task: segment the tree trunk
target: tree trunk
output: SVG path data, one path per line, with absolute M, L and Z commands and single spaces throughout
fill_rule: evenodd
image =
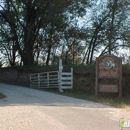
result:
M 112 13 L 110 26 L 109 37 L 109 41 L 108 39 L 109 43 L 109 54 L 111 54 L 111 51 L 112 41 L 113 29 L 114 25 L 115 13 L 117 6 L 117 1 L 119 0 L 114 0 L 114 3 L 112 7 Z
M 51 48 L 53 46 L 48 46 L 48 52 L 47 50 L 48 53 L 46 63 L 46 65 L 48 65 L 50 60 Z

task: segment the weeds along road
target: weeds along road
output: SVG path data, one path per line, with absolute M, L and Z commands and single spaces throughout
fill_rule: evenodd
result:
M 0 100 L 0 130 L 120 130 L 119 127 L 119 122 L 121 118 L 127 119 L 130 118 L 130 112 L 127 112 L 123 110 L 110 107 L 100 104 L 87 101 L 68 97 L 55 94 L 41 91 L 22 87 L 4 84 L 0 84 L 0 92 L 1 92 L 7 96 L 7 98 L 3 99 Z M 124 129 L 127 130 L 127 128 Z

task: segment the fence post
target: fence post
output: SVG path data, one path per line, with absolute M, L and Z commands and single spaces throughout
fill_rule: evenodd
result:
M 40 74 L 38 74 L 38 86 L 40 89 Z
M 62 92 L 63 92 L 62 87 L 62 83 L 61 85 L 62 79 L 61 81 L 62 76 L 61 78 L 62 74 L 62 70 L 63 68 L 62 63 L 62 59 L 59 58 L 59 71 L 58 75 L 59 81 L 59 91 Z
M 47 86 L 49 89 L 49 73 L 47 73 Z
M 71 80 L 71 86 L 73 89 L 73 68 L 71 68 L 71 75 L 72 73 Z
M 30 74 L 30 88 L 31 86 L 32 88 L 31 84 L 32 80 L 31 79 L 32 79 Z

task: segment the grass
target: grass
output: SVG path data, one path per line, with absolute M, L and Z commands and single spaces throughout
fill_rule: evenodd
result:
M 56 88 L 52 89 L 40 89 L 38 90 L 50 92 L 66 96 L 73 97 L 79 99 L 87 100 L 99 103 L 103 103 L 101 104 L 112 106 L 116 108 L 120 108 L 130 111 L 130 98 L 127 94 L 127 96 L 123 96 L 123 98 L 121 99 L 118 98 L 118 94 L 110 93 L 100 93 L 98 97 L 99 98 L 95 97 L 95 94 L 91 92 L 91 93 L 85 90 L 81 89 L 66 90 L 65 89 L 63 93 L 61 93 L 57 90 L 59 89 L 55 89 Z M 5 82 L 8 84 L 17 85 L 25 87 L 26 87 L 30 86 L 27 84 L 15 83 L 7 82 L 9 83 Z M 6 96 L 0 93 L 0 99 L 3 98 L 7 97 Z
M 49 71 L 58 70 L 59 67 L 58 64 L 56 65 L 44 65 L 40 66 L 36 65 L 20 66 L 9 67 L 1 68 L 2 69 L 11 70 L 12 69 L 24 71 L 34 70 L 38 71 L 36 70 L 43 71 Z M 72 68 L 76 71 L 82 71 L 92 69 L 96 68 L 95 67 L 95 65 L 90 65 L 92 64 L 88 65 L 76 65 L 70 64 L 68 65 L 63 65 L 64 70 L 69 70 L 70 72 L 70 68 Z
M 94 83 L 95 78 L 93 74 L 95 71 L 95 65 L 86 65 L 88 66 L 82 65 L 64 65 L 64 69 L 66 70 L 70 70 L 71 67 L 74 68 L 74 72 L 82 72 L 89 71 L 91 72 L 90 75 L 85 75 L 81 73 L 81 75 L 79 75 L 76 77 L 75 76 L 76 82 L 73 90 L 66 90 L 62 93 L 58 92 L 58 89 L 41 89 L 39 90 L 47 91 L 55 93 L 62 95 L 73 97 L 80 99 L 88 100 L 91 101 L 100 103 L 111 106 L 118 108 L 122 108 L 127 110 L 130 111 L 130 84 L 129 86 L 130 78 L 130 65 L 128 64 L 124 65 L 123 66 L 123 98 L 121 99 L 118 98 L 118 94 L 102 93 L 100 93 L 98 98 L 95 97 L 94 90 L 94 86 L 92 89 L 92 87 Z M 42 70 L 51 71 L 59 68 L 58 67 L 57 65 L 56 65 L 52 66 L 28 66 L 20 68 L 19 67 L 16 69 L 25 70 L 35 70 L 44 71 Z M 8 84 L 18 85 L 26 87 L 30 86 L 28 85 L 30 84 L 25 84 L 17 82 L 8 82 Z M 81 86 L 83 85 L 85 89 L 84 90 Z M 84 83 L 86 84 L 81 84 Z M 77 77 L 79 76 L 81 77 Z M 78 78 L 78 81 L 77 79 Z
M 128 97 L 124 97 L 121 99 L 118 98 L 118 94 L 110 93 L 100 93 L 98 97 L 96 97 L 94 93 L 89 93 L 84 90 L 66 90 L 62 93 L 58 92 L 58 89 L 41 89 L 39 90 L 46 91 L 62 95 L 76 98 L 80 99 L 87 100 L 95 102 L 105 104 L 103 105 L 113 106 L 111 107 L 126 109 L 124 110 L 130 111 L 130 98 Z
M 2 99 L 6 97 L 4 94 L 0 93 L 0 99 Z

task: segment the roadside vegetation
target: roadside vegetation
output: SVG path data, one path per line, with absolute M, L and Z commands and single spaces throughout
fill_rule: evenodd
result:
M 64 95 L 73 97 L 77 98 L 91 101 L 104 104 L 105 105 L 113 106 L 113 107 L 126 109 L 126 110 L 130 111 L 130 98 L 127 96 L 123 96 L 123 98 L 121 99 L 118 98 L 118 94 L 102 93 L 99 94 L 98 99 L 97 96 L 96 98 L 94 94 L 90 94 L 90 93 L 83 90 L 76 90 L 78 91 L 74 90 L 69 90 L 71 91 L 66 91 L 62 94 Z
M 6 97 L 4 94 L 0 93 L 0 99 L 2 99 Z
M 58 89 L 41 89 L 39 90 L 51 92 L 62 95 L 73 97 L 86 100 L 92 101 L 100 103 L 118 108 L 122 108 L 127 110 L 130 111 L 130 73 L 130 66 L 129 64 L 125 64 L 124 66 L 123 64 L 123 75 L 122 84 L 123 94 L 123 98 L 121 99 L 118 98 L 118 93 L 99 93 L 99 95 L 97 99 L 95 96 L 95 65 L 78 65 L 80 66 L 74 65 L 66 65 L 64 66 L 64 70 L 70 70 L 71 67 L 73 67 L 74 71 L 74 85 L 72 90 L 64 90 L 63 94 L 59 92 Z M 22 71 L 27 71 L 27 72 L 32 70 L 36 72 L 38 71 L 39 72 L 57 70 L 58 68 L 58 66 L 25 66 L 27 67 L 22 67 L 21 69 L 18 67 L 17 69 L 24 70 Z M 29 87 L 29 83 L 17 82 L 7 82 L 6 83 L 23 86 L 25 87 Z
M 81 88 L 80 89 L 81 82 L 75 86 L 73 90 L 65 90 L 63 94 L 64 95 L 70 96 L 78 98 L 92 101 L 102 103 L 106 105 L 108 105 L 118 108 L 122 108 L 127 110 L 130 111 L 130 65 L 128 64 L 124 64 L 122 70 L 122 91 L 123 97 L 124 98 L 120 99 L 119 100 L 118 93 L 99 93 L 98 99 L 96 96 L 95 98 L 95 68 L 94 64 L 92 67 L 91 65 L 89 66 L 85 69 L 83 69 L 85 73 L 85 71 L 91 72 L 89 76 L 83 77 L 88 80 L 83 80 L 86 81 L 87 87 Z M 82 72 L 82 69 L 81 70 Z M 79 87 L 76 87 L 77 86 Z
M 22 0 L 18 1 L 16 0 L 12 1 L 2 0 L 0 3 L 0 42 L 0 67 L 9 66 L 20 66 L 25 65 L 25 66 L 37 64 L 40 65 L 48 65 L 52 64 L 55 65 L 58 61 L 59 57 L 61 57 L 64 64 L 92 64 L 96 57 L 106 54 L 110 53 L 125 58 L 122 60 L 126 61 L 129 60 L 129 53 L 127 53 L 130 47 L 130 19 L 129 15 L 130 11 L 130 1 L 128 0 L 121 1 L 117 0 L 101 0 L 78 0 L 80 1 L 74 0 L 69 1 L 67 0 L 62 1 L 56 0 L 43 0 L 45 1 L 33 0 L 28 1 Z
M 39 90 L 46 91 L 62 95 L 67 96 L 68 96 L 80 99 L 91 101 L 104 104 L 104 105 L 108 105 L 116 108 L 126 109 L 124 110 L 130 111 L 130 97 L 128 96 L 124 96 L 124 94 L 122 99 L 119 99 L 118 94 L 116 93 L 100 93 L 98 97 L 95 96 L 95 94 L 90 92 L 90 93 L 82 89 L 81 91 L 81 89 L 77 90 L 64 90 L 64 92 L 62 93 L 59 92 L 57 88 L 57 90 L 55 89 L 48 89 L 50 90 L 45 89 L 41 89 Z
M 4 69 L 8 71 L 13 68 L 13 71 L 18 70 L 21 75 L 23 71 L 29 74 L 29 72 L 34 73 L 36 72 L 51 71 L 57 70 L 58 68 L 57 64 L 59 60 L 59 57 L 62 58 L 65 70 L 70 70 L 70 66 L 74 68 L 74 86 L 73 90 L 67 90 L 61 94 L 75 97 L 102 103 L 105 104 L 127 109 L 129 110 L 130 106 L 130 57 L 129 53 L 130 47 L 130 1 L 128 0 L 121 1 L 117 0 L 92 0 L 94 1 L 88 0 L 60 0 L 46 0 L 42 1 L 32 0 L 27 1 L 23 0 L 18 1 L 16 0 L 11 1 L 7 0 L 2 0 L 0 3 L 0 61 L 0 68 Z M 118 94 L 99 94 L 99 98 L 95 98 L 94 92 L 95 80 L 95 58 L 107 54 L 112 54 L 122 58 L 123 63 L 128 63 L 123 66 L 123 99 L 118 99 Z M 17 79 L 14 81 L 10 80 L 8 82 L 6 77 L 6 83 L 22 85 L 23 86 L 29 86 L 29 79 L 27 83 L 21 82 Z M 55 92 L 59 92 L 56 90 L 48 90 Z M 10 77 L 13 78 L 12 74 Z

